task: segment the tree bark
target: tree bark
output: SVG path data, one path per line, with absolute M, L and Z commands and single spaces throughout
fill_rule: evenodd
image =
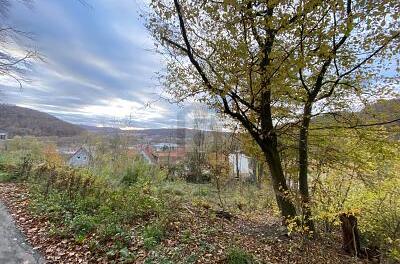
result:
M 239 181 L 240 181 L 240 177 L 239 162 L 239 155 L 237 150 L 235 157 L 235 159 L 236 163 L 235 161 L 236 169 L 236 180 Z
M 257 186 L 260 190 L 261 188 L 261 182 L 264 176 L 264 163 L 260 161 L 257 161 L 257 179 L 256 177 L 257 182 L 256 182 L 257 184 Z
M 359 235 L 357 225 L 357 220 L 355 216 L 350 214 L 342 213 L 339 217 L 341 222 L 342 232 L 342 248 L 348 253 L 354 256 L 361 256 L 360 238 Z
M 311 116 L 312 106 L 312 102 L 307 102 L 304 108 L 303 120 L 300 128 L 299 139 L 299 158 L 298 162 L 299 170 L 299 191 L 301 196 L 302 208 L 304 219 L 304 224 L 308 227 L 310 231 L 315 231 L 315 227 L 313 222 L 311 218 L 312 217 L 310 205 L 309 189 L 308 182 L 308 132 Z
M 283 170 L 279 153 L 276 147 L 272 144 L 267 143 L 262 146 L 263 151 L 268 164 L 271 175 L 272 183 L 277 202 L 282 216 L 287 220 L 292 217 L 296 216 L 296 210 L 294 205 L 292 201 L 285 196 L 285 192 L 289 191 L 283 171 Z
M 287 196 L 287 192 L 289 191 L 283 169 L 281 160 L 278 149 L 278 141 L 272 121 L 271 104 L 271 91 L 267 89 L 262 93 L 261 98 L 261 134 L 259 138 L 255 138 L 262 150 L 267 162 L 270 172 L 274 191 L 279 208 L 283 217 L 286 220 L 296 216 L 296 210 L 293 203 Z M 263 87 L 268 87 L 268 81 L 262 81 Z M 265 60 L 269 60 L 268 56 Z

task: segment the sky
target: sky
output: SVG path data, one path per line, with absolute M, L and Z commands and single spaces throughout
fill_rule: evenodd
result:
M 22 89 L 18 88 L 18 83 L 10 81 L 1 81 L 2 102 L 30 108 L 49 113 L 69 122 L 100 126 L 114 126 L 134 128 L 158 128 L 175 126 L 184 109 L 160 99 L 161 90 L 156 73 L 163 70 L 163 61 L 161 55 L 155 53 L 152 40 L 144 26 L 144 22 L 139 15 L 145 8 L 144 0 L 86 0 L 89 5 L 82 5 L 79 0 L 36 0 L 31 7 L 20 4 L 14 4 L 8 18 L 8 23 L 20 30 L 31 33 L 34 39 L 29 44 L 39 51 L 44 60 L 35 62 L 28 74 L 29 82 L 24 84 Z

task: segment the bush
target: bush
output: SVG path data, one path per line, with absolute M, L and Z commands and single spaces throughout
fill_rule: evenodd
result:
M 253 256 L 246 252 L 241 249 L 233 248 L 231 250 L 230 248 L 227 254 L 227 263 L 230 264 L 250 264 L 255 263 L 254 260 Z
M 0 172 L 0 182 L 8 182 L 12 180 L 12 178 L 11 174 L 1 171 Z
M 96 217 L 94 216 L 84 214 L 80 214 L 80 215 L 75 216 L 69 224 L 70 227 L 74 234 L 79 235 L 86 235 L 94 231 L 98 225 L 98 221 Z
M 33 161 L 30 154 L 26 154 L 28 155 L 22 157 L 13 174 L 11 178 L 11 180 L 16 181 L 22 181 L 28 179 L 31 175 L 32 173 Z
M 366 246 L 378 246 L 388 257 L 400 262 L 400 188 L 400 178 L 395 178 L 386 180 L 371 188 L 360 188 L 357 193 L 358 194 L 350 198 L 349 204 L 360 210 L 360 216 L 358 220 L 359 226 L 362 233 L 362 237 Z
M 154 223 L 145 227 L 143 231 L 144 247 L 149 250 L 153 248 L 162 241 L 163 238 L 165 234 L 165 230 L 162 224 L 158 223 Z
M 163 173 L 156 167 L 152 165 L 148 164 L 141 159 L 135 159 L 125 170 L 122 176 L 121 181 L 122 185 L 128 187 L 133 185 L 140 181 L 140 182 L 144 183 L 145 182 L 155 181 L 159 180 L 164 177 Z
M 134 184 L 138 181 L 139 173 L 141 172 L 136 168 L 138 167 L 132 168 L 133 167 L 128 167 L 122 179 L 122 183 L 127 186 L 130 186 Z
M 130 187 L 116 187 L 109 184 L 103 179 L 95 177 L 85 170 L 78 170 L 61 166 L 59 167 L 46 164 L 37 167 L 31 180 L 31 192 L 32 208 L 38 214 L 47 216 L 51 223 L 60 227 L 62 223 L 69 230 L 70 236 L 78 237 L 82 242 L 89 233 L 96 233 L 100 240 L 112 240 L 118 235 L 127 233 L 131 224 L 140 219 L 147 221 L 148 219 L 159 216 L 163 212 L 163 205 L 160 200 L 153 196 L 145 183 L 138 183 Z M 158 242 L 159 236 L 153 235 Z

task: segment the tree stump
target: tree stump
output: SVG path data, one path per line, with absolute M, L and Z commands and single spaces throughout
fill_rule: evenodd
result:
M 361 253 L 360 238 L 357 226 L 357 219 L 354 215 L 343 213 L 339 215 L 339 217 L 341 222 L 342 232 L 342 247 L 344 251 L 354 256 L 361 256 Z

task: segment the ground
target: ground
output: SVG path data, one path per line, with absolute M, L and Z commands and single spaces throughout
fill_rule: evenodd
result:
M 231 248 L 240 248 L 254 256 L 255 263 L 359 263 L 359 260 L 347 256 L 340 250 L 340 238 L 334 235 L 320 239 L 310 240 L 294 236 L 288 237 L 281 228 L 276 218 L 268 215 L 251 218 L 239 215 L 230 220 L 217 217 L 215 213 L 201 205 L 181 204 L 175 208 L 174 216 L 168 224 L 166 236 L 159 245 L 150 250 L 145 248 L 143 241 L 137 233 L 141 224 L 132 228 L 132 246 L 127 250 L 134 253 L 132 259 L 126 263 L 228 263 L 227 254 Z M 117 260 L 110 260 L 108 255 L 113 244 L 103 244 L 104 253 L 91 251 L 87 243 L 77 241 L 73 238 L 62 238 L 52 235 L 51 227 L 45 219 L 31 214 L 29 208 L 29 201 L 26 188 L 22 185 L 10 184 L 0 184 L 0 198 L 12 213 L 18 226 L 26 236 L 28 241 L 42 253 L 47 263 L 121 263 Z M 13 234 L 1 243 L 13 243 Z M 5 216 L 11 222 L 10 216 Z M 29 255 L 35 260 L 35 255 Z M 13 263 L 25 263 L 23 262 L 9 262 Z M 23 247 L 20 252 L 24 252 Z
M 0 202 L 0 263 L 5 264 L 35 264 L 44 263 L 44 262 L 40 255 L 28 244 L 23 236 L 17 228 L 15 227 L 12 216 L 9 213 L 4 205 Z

